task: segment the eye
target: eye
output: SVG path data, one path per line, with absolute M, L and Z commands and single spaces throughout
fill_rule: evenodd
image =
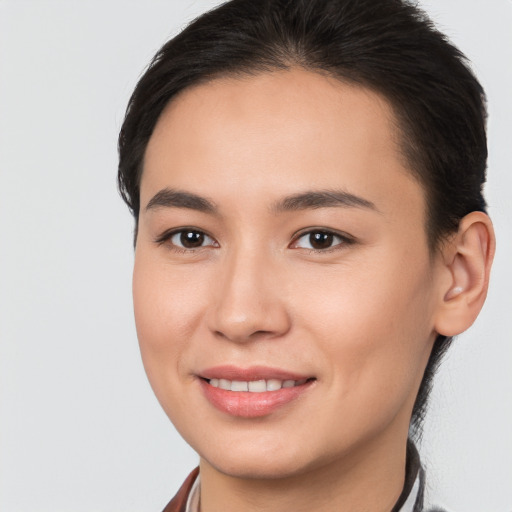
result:
M 341 245 L 353 243 L 353 240 L 347 236 L 325 230 L 311 230 L 296 238 L 291 248 L 302 248 L 317 251 L 325 251 L 330 249 L 334 249 Z
M 198 249 L 204 247 L 212 246 L 217 247 L 218 245 L 214 239 L 202 231 L 190 228 L 184 228 L 186 229 L 175 230 L 162 234 L 156 241 L 156 243 L 160 244 L 168 242 L 174 249 L 191 250 Z

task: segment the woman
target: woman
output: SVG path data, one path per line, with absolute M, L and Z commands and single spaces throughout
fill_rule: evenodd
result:
M 481 190 L 485 180 L 486 150 L 484 92 L 461 55 L 416 8 L 402 1 L 336 0 L 233 0 L 202 16 L 161 49 L 133 92 L 120 136 L 119 186 L 136 220 L 134 302 L 138 336 L 145 368 L 158 400 L 175 426 L 200 456 L 199 473 L 195 470 L 165 511 L 296 510 L 423 511 L 423 472 L 411 438 L 420 431 L 433 374 L 452 338 L 472 325 L 485 300 L 495 243 Z

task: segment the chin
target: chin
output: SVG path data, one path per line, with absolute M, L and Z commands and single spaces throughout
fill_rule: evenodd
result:
M 259 442 L 247 444 L 240 442 L 233 442 L 230 446 L 220 442 L 215 449 L 207 448 L 202 451 L 197 450 L 202 460 L 219 472 L 234 478 L 269 480 L 291 478 L 305 474 L 312 470 L 332 462 L 333 457 L 332 452 L 327 454 L 316 451 L 314 446 L 305 446 L 305 442 L 288 438 L 288 443 L 275 439 L 271 442 L 262 438 Z
M 287 478 L 299 475 L 308 471 L 299 461 L 282 460 L 263 458 L 265 457 L 250 458 L 236 455 L 228 457 L 223 456 L 218 458 L 214 457 L 209 459 L 203 458 L 207 463 L 220 473 L 235 478 L 247 479 L 270 480 Z

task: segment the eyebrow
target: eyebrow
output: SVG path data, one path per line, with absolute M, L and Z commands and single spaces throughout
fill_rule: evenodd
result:
M 272 205 L 271 211 L 275 213 L 332 207 L 352 207 L 363 208 L 378 211 L 375 205 L 370 201 L 361 197 L 342 190 L 321 190 L 319 191 L 308 191 L 288 196 L 278 201 Z M 173 189 L 165 188 L 156 193 L 150 200 L 146 206 L 146 211 L 162 207 L 167 208 L 180 208 L 196 210 L 205 213 L 214 214 L 218 214 L 218 209 L 214 202 L 204 197 L 188 192 Z
M 218 210 L 215 204 L 210 200 L 192 193 L 173 189 L 165 188 L 156 193 L 150 200 L 146 206 L 146 211 L 162 207 L 171 208 L 181 208 L 190 209 L 212 214 L 217 212 Z
M 327 207 L 352 207 L 369 209 L 378 212 L 377 207 L 370 201 L 361 197 L 342 190 L 321 190 L 319 191 L 308 191 L 290 196 L 279 201 L 273 205 L 272 210 L 277 213 L 282 212 L 324 208 Z

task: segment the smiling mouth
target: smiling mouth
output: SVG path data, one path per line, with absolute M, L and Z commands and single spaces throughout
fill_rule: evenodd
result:
M 272 370 L 243 372 L 239 370 L 228 369 L 223 372 L 225 376 L 215 375 L 200 376 L 199 380 L 204 396 L 215 408 L 232 417 L 237 417 L 249 419 L 269 416 L 283 407 L 291 403 L 304 394 L 308 394 L 315 385 L 317 380 L 315 377 L 305 378 L 301 376 L 295 376 L 282 371 L 280 375 L 268 375 Z M 231 372 L 233 380 L 227 378 Z M 252 375 L 244 375 L 244 373 L 252 373 Z M 244 377 L 249 380 L 242 380 Z
M 309 381 L 315 380 L 314 378 L 295 380 L 289 379 L 285 380 L 273 379 L 264 379 L 247 381 L 237 380 L 231 380 L 220 378 L 214 378 L 210 379 L 204 379 L 213 387 L 228 391 L 239 392 L 259 393 L 277 391 L 283 388 L 292 388 L 303 385 Z

